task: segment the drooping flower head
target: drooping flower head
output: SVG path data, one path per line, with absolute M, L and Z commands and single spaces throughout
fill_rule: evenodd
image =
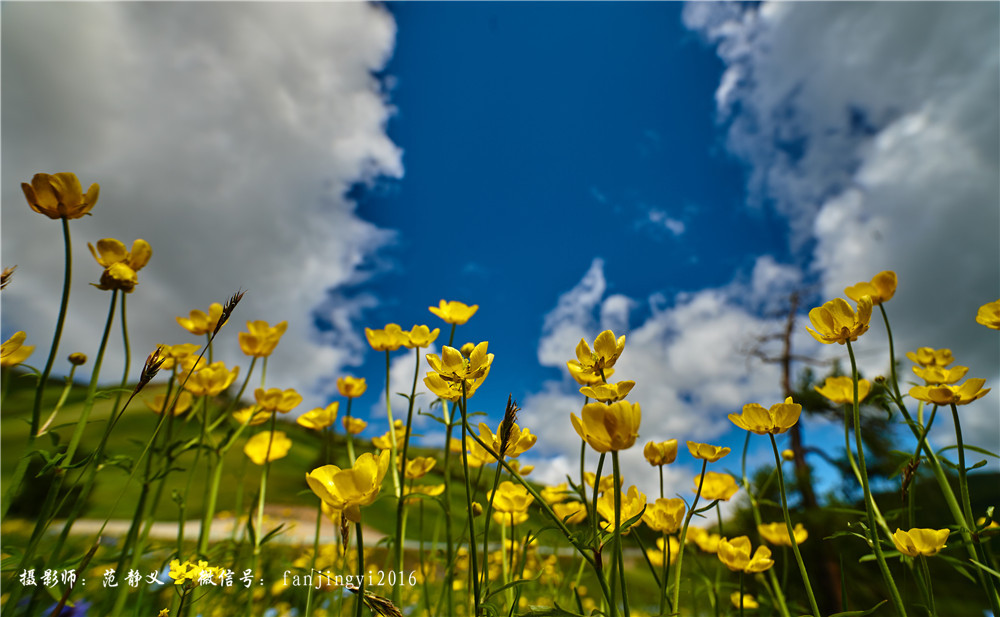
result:
M 470 306 L 458 301 L 447 301 L 441 299 L 438 307 L 429 307 L 429 310 L 447 323 L 457 325 L 463 325 L 475 314 L 479 307 L 475 305 Z
M 638 403 L 633 404 L 627 401 L 620 401 L 610 404 L 597 402 L 584 405 L 581 411 L 581 419 L 571 413 L 571 422 L 577 434 L 598 452 L 620 451 L 632 447 L 638 437 L 638 431 L 641 419 L 641 409 Z
M 52 174 L 39 173 L 34 175 L 30 184 L 22 183 L 22 189 L 29 205 L 35 211 L 45 215 L 51 219 L 76 219 L 88 214 L 98 200 L 100 188 L 95 182 L 88 189 L 87 193 L 83 194 L 81 183 L 75 174 L 67 172 Z
M 892 541 L 899 552 L 912 557 L 921 556 L 934 556 L 945 546 L 950 532 L 947 528 L 938 530 L 919 528 L 911 529 L 905 532 L 898 528 L 892 536 Z
M 822 386 L 816 386 L 814 389 L 833 403 L 844 404 L 853 403 L 853 381 L 851 377 L 847 376 L 832 376 L 827 378 Z M 869 393 L 871 388 L 871 382 L 865 379 L 858 380 L 858 402 L 863 401 Z
M 730 540 L 724 538 L 719 542 L 717 556 L 731 571 L 741 571 L 747 573 L 754 573 L 763 572 L 769 569 L 774 565 L 769 547 L 759 546 L 751 557 L 751 542 L 747 536 L 741 536 Z
M 653 466 L 661 466 L 673 463 L 676 460 L 678 448 L 678 442 L 675 438 L 662 442 L 648 442 L 645 446 L 643 452 L 645 459 Z
M 897 277 L 895 271 L 883 271 L 874 276 L 870 282 L 860 282 L 852 286 L 845 288 L 844 293 L 855 302 L 859 302 L 862 296 L 867 295 L 871 298 L 873 305 L 879 305 L 891 299 L 895 292 L 897 285 Z
M 614 366 L 623 351 L 626 337 L 622 335 L 616 339 L 614 333 L 608 329 L 599 334 L 595 340 L 593 352 L 584 338 L 576 347 L 577 360 L 572 360 L 567 363 L 570 373 L 586 373 L 601 378 L 605 379 L 609 376 L 604 370 Z
M 247 321 L 248 332 L 239 332 L 238 337 L 239 346 L 245 355 L 253 357 L 266 357 L 271 355 L 288 327 L 287 321 L 282 321 L 271 327 L 265 320 Z
M 976 319 L 977 322 L 989 328 L 996 330 L 1000 330 L 1000 298 L 996 301 L 987 303 L 979 307 Z
M 872 301 L 870 296 L 862 296 L 857 302 L 857 313 L 843 298 L 836 298 L 819 307 L 812 308 L 808 315 L 814 328 L 806 328 L 814 338 L 824 344 L 838 343 L 843 344 L 849 341 L 854 341 L 868 330 L 872 309 Z
M 134 242 L 131 251 L 127 250 L 124 244 L 117 239 L 106 238 L 98 241 L 96 249 L 92 244 L 88 243 L 90 251 L 95 259 L 104 269 L 99 284 L 94 284 L 98 288 L 104 290 L 120 290 L 126 293 L 132 292 L 138 283 L 137 271 L 143 268 L 151 258 L 152 252 L 150 245 L 144 240 L 138 239 Z
M 773 405 L 768 409 L 758 404 L 753 403 L 745 405 L 741 414 L 729 414 L 728 418 L 738 427 L 760 435 L 784 433 L 797 423 L 802 409 L 801 405 L 793 403 L 791 397 L 787 397 L 784 402 Z
M 190 311 L 188 318 L 180 317 L 175 318 L 180 326 L 192 334 L 197 335 L 202 335 L 214 333 L 222 316 L 223 310 L 222 304 L 218 303 L 212 303 L 207 314 L 202 311 L 197 309 Z

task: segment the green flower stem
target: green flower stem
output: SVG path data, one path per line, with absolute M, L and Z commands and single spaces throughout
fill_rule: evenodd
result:
M 740 617 L 744 617 L 744 572 L 741 570 L 739 573 L 739 613 Z
M 466 490 L 467 513 L 469 528 L 469 551 L 473 589 L 473 604 L 474 610 L 472 615 L 479 616 L 479 603 L 480 595 L 477 551 L 475 537 L 475 527 L 472 503 L 472 492 L 468 461 L 468 450 L 465 446 L 468 432 L 467 409 L 467 399 L 465 383 L 463 379 L 462 386 L 462 395 L 460 409 L 462 420 L 462 459 Z
M 353 435 L 350 431 L 346 431 L 346 438 L 348 455 L 351 466 L 353 466 L 356 460 L 353 441 Z M 351 416 L 351 409 L 353 398 L 349 397 L 347 400 L 347 407 L 345 417 L 350 418 Z
M 355 617 L 361 617 L 363 612 L 364 600 L 364 583 L 366 572 L 365 568 L 364 551 L 362 524 L 360 519 L 355 525 L 357 540 L 357 559 L 360 582 L 356 597 L 355 608 Z
M 400 474 L 397 465 L 397 438 L 395 430 L 390 398 L 390 367 L 391 363 L 389 350 L 387 348 L 386 352 L 386 407 L 389 425 L 390 447 L 390 471 L 393 481 L 394 493 L 397 499 L 401 499 L 401 493 Z
M 310 576 L 316 572 L 315 567 L 319 550 L 321 525 L 322 523 L 322 499 L 317 505 L 317 510 L 312 555 L 310 563 Z M 314 585 L 309 585 L 306 601 L 304 617 L 311 617 L 313 604 L 313 597 Z
M 69 375 L 66 378 L 66 382 L 58 400 L 50 415 L 39 429 L 36 438 L 46 433 L 46 432 L 51 425 L 67 399 L 73 385 L 73 378 L 78 365 L 73 364 L 71 367 Z
M 850 444 L 851 418 L 852 416 L 845 412 L 844 416 L 845 442 L 846 456 L 854 474 L 859 484 L 863 484 L 862 482 L 861 473 L 853 453 L 853 449 Z M 878 526 L 891 538 L 892 533 L 877 504 L 873 502 L 872 507 Z
M 128 294 L 123 292 L 121 299 L 121 318 L 124 354 L 124 366 L 121 384 L 119 389 L 116 394 L 115 400 L 112 406 L 112 416 L 118 411 L 123 392 L 127 387 L 131 362 L 131 352 L 127 324 L 127 301 Z
M 686 536 L 690 521 L 694 514 L 700 497 L 704 481 L 705 474 L 707 467 L 707 460 L 703 460 L 701 473 L 699 477 L 699 484 L 697 493 L 685 517 L 681 532 L 679 539 L 679 550 L 672 583 L 672 597 L 670 606 L 670 610 L 676 614 L 680 613 L 679 603 L 680 591 L 680 576 L 682 569 L 683 558 L 685 551 Z
M 960 495 L 965 517 L 965 527 L 971 530 L 975 528 L 975 522 L 970 500 L 967 478 L 967 472 L 965 462 L 964 442 L 960 424 L 960 420 L 956 404 L 952 403 L 951 408 L 955 428 L 957 449 L 958 453 L 958 466 Z M 978 537 L 973 540 L 978 543 Z
M 265 462 L 261 474 L 256 521 L 256 526 L 254 536 L 254 545 L 251 570 L 255 574 L 259 563 L 261 551 L 261 544 L 264 507 L 270 464 L 269 456 L 276 426 L 276 413 L 272 415 L 269 430 L 270 436 L 267 449 L 265 453 Z M 248 594 L 247 615 L 252 615 L 253 597 L 253 593 Z M 359 542 L 360 540 L 360 528 L 359 530 Z
M 906 617 L 906 611 L 895 582 L 887 566 L 881 546 L 874 510 L 874 501 L 870 489 L 865 461 L 861 427 L 858 394 L 858 374 L 855 356 L 850 340 L 846 342 L 852 369 L 853 391 L 853 418 L 859 470 L 861 477 L 866 511 L 871 538 L 871 544 L 880 570 L 889 590 L 891 599 L 897 614 L 901 617 Z M 794 544 L 794 536 L 789 525 L 789 532 Z
M 591 520 L 593 535 L 594 538 L 599 538 L 599 524 L 597 510 L 597 505 L 599 490 L 601 475 L 607 454 L 602 452 L 599 458 L 598 465 L 594 481 L 591 507 Z
M 408 458 L 408 451 L 416 391 L 420 368 L 420 347 L 415 347 L 415 371 L 409 401 L 406 424 L 404 431 L 401 466 L 402 470 L 401 474 L 405 479 L 405 471 Z M 405 498 L 400 494 L 397 500 L 396 529 L 395 541 L 396 565 L 399 571 L 403 571 L 404 557 L 404 522 Z M 392 600 L 395 605 L 400 605 L 402 585 L 394 585 L 392 591 Z
M 788 535 L 795 558 L 812 611 L 815 617 L 821 617 L 820 613 L 806 568 L 796 541 L 787 503 L 786 493 L 781 464 L 781 457 L 773 434 L 768 434 L 772 447 L 778 473 L 779 491 L 781 498 L 782 511 Z
M 500 480 L 502 470 L 502 466 L 498 464 L 496 469 L 492 486 L 486 508 L 484 512 L 484 533 L 483 546 L 484 562 L 488 562 L 489 551 L 488 547 L 489 539 L 489 530 L 495 496 Z M 489 568 L 484 566 L 480 588 L 484 590 L 488 588 L 489 578 Z M 502 524 L 501 529 L 502 538 L 505 538 L 505 530 Z M 506 579 L 506 566 L 504 566 L 504 578 Z M 503 583 L 510 582 L 506 580 Z
M 625 617 L 630 617 L 630 610 L 627 589 L 621 529 L 621 477 L 619 463 L 618 450 L 612 450 L 612 456 L 614 480 L 615 524 L 615 548 L 617 555 L 619 570 L 624 611 Z

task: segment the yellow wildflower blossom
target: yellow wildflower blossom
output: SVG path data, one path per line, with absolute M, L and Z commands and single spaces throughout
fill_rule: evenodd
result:
M 475 314 L 479 307 L 475 305 L 470 306 L 458 301 L 446 301 L 441 299 L 438 307 L 429 307 L 429 310 L 447 323 L 457 325 L 463 325 Z
M 808 315 L 814 328 L 807 328 L 810 334 L 817 340 L 825 344 L 853 342 L 868 330 L 872 309 L 872 301 L 870 296 L 862 296 L 857 303 L 856 313 L 844 299 L 837 298 L 811 310 Z
M 833 376 L 827 378 L 822 386 L 816 386 L 814 389 L 833 403 L 842 404 L 853 403 L 854 397 L 853 391 L 854 387 L 852 378 L 848 376 Z M 858 380 L 858 402 L 863 401 L 869 393 L 871 388 L 871 382 L 865 379 Z
M 88 214 L 98 200 L 100 188 L 97 183 L 93 183 L 84 195 L 79 180 L 75 174 L 67 172 L 52 174 L 39 173 L 34 175 L 30 184 L 22 183 L 21 186 L 27 201 L 32 210 L 45 215 L 51 219 L 76 219 Z
M 860 282 L 852 286 L 846 288 L 844 292 L 848 297 L 857 302 L 866 294 L 870 297 L 873 305 L 878 305 L 891 299 L 896 291 L 897 283 L 897 274 L 893 271 L 882 271 L 876 275 L 870 282 Z
M 738 427 L 751 432 L 762 435 L 767 434 L 780 434 L 785 432 L 797 423 L 802 409 L 800 404 L 793 403 L 791 397 L 787 397 L 784 402 L 773 405 L 768 409 L 758 404 L 753 403 L 744 405 L 742 414 L 729 414 L 728 418 Z

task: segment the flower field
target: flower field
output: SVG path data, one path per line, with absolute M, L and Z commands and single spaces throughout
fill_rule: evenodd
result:
M 468 406 L 496 360 L 487 341 L 459 344 L 462 329 L 479 307 L 445 299 L 429 309 L 428 324 L 365 329 L 372 350 L 385 353 L 387 383 L 391 353 L 410 348 L 418 366 L 412 383 L 385 385 L 388 432 L 378 436 L 351 409 L 370 387 L 361 377 L 337 375 L 338 401 L 307 411 L 300 393 L 267 380 L 268 361 L 288 327 L 241 315 L 242 289 L 204 309 L 166 307 L 178 324 L 178 341 L 145 351 L 142 369 L 117 378 L 101 374 L 102 365 L 122 337 L 129 355 L 126 300 L 142 290 L 141 270 L 158 267 L 150 244 L 106 238 L 88 246 L 96 264 L 77 265 L 77 274 L 107 293 L 109 307 L 99 349 L 70 355 L 72 373 L 58 377 L 51 372 L 70 305 L 72 220 L 98 211 L 99 185 L 84 190 L 74 173 L 38 174 L 22 186 L 29 208 L 61 224 L 66 256 L 64 292 L 51 346 L 42 347 L 50 332 L 18 332 L 3 343 L 2 616 L 80 615 L 151 616 L 510 615 L 562 616 L 747 615 L 1000 615 L 1000 567 L 996 559 L 995 478 L 971 472 L 994 453 L 964 442 L 960 411 L 967 405 L 995 405 L 974 367 L 959 366 L 949 349 L 895 350 L 889 322 L 897 275 L 885 270 L 808 312 L 810 334 L 821 343 L 838 346 L 848 370 L 778 401 L 748 402 L 728 417 L 746 435 L 742 451 L 677 436 L 665 442 L 641 441 L 642 427 L 655 422 L 630 395 L 635 382 L 614 380 L 615 364 L 628 350 L 627 336 L 607 330 L 566 350 L 567 370 L 580 386 L 580 408 L 564 420 L 579 438 L 578 468 L 557 486 L 537 483 L 519 457 L 538 445 L 532 427 L 519 424 L 517 403 L 509 397 L 499 425 L 479 421 Z M 841 411 L 844 479 L 859 496 L 855 502 L 802 505 L 801 448 L 779 448 L 779 437 L 794 430 L 817 400 Z M 661 490 L 647 496 L 621 471 L 620 452 L 640 448 Z M 885 375 L 868 380 L 859 375 L 854 352 L 859 344 L 886 346 L 893 360 Z M 687 495 L 665 493 L 662 470 L 682 457 L 701 466 Z M 872 411 L 909 435 L 891 454 L 871 447 Z M 927 439 L 934 420 L 946 413 L 955 421 L 955 445 L 936 450 Z M 213 346 L 222 337 L 235 338 L 247 360 L 238 367 L 213 360 Z M 999 300 L 981 306 L 976 322 L 1000 331 Z M 412 441 L 415 413 L 434 419 L 434 432 Z M 883 319 L 889 339 L 871 340 L 871 320 Z M 878 492 L 870 475 L 877 472 L 898 491 Z M 764 452 L 768 465 L 748 469 L 750 452 Z M 420 381 L 437 397 L 433 402 L 415 396 Z M 91 370 L 86 385 L 73 380 L 81 365 Z M 15 270 L 3 273 L 3 286 L 18 285 Z M 723 517 L 723 502 L 736 502 L 735 515 Z M 393 400 L 387 393 L 407 388 L 410 394 Z

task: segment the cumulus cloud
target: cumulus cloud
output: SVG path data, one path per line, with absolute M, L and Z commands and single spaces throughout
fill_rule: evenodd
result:
M 1000 123 L 1000 9 L 996 4 L 884 3 L 764 3 L 755 7 L 716 3 L 689 3 L 684 9 L 684 22 L 714 45 L 726 68 L 716 92 L 717 108 L 730 151 L 748 162 L 750 203 L 771 205 L 788 218 L 794 247 L 819 281 L 824 299 L 842 295 L 844 288 L 887 268 L 898 272 L 900 283 L 896 297 L 887 305 L 898 351 L 924 346 L 952 348 L 959 363 L 971 367 L 970 375 L 994 377 L 1000 369 L 1000 352 L 991 333 L 974 322 L 977 306 L 1000 296 L 1000 247 L 995 240 L 1000 221 L 1000 157 L 996 137 Z M 979 430 L 980 446 L 1000 446 L 1000 426 L 994 402 L 971 406 L 962 416 Z M 858 345 L 864 370 L 877 374 L 887 371 L 888 357 L 882 326 L 876 326 Z
M 240 288 L 250 290 L 216 343 L 216 357 L 246 364 L 236 345 L 236 334 L 246 320 L 289 321 L 288 332 L 268 366 L 268 385 L 301 388 L 309 403 L 319 403 L 339 369 L 356 363 L 363 343 L 350 325 L 361 309 L 375 304 L 375 298 L 348 292 L 378 266 L 377 251 L 395 236 L 359 218 L 346 194 L 353 184 L 402 175 L 401 152 L 385 134 L 386 123 L 393 111 L 383 86 L 372 74 L 385 66 L 394 47 L 395 23 L 385 8 L 363 3 L 266 4 L 100 3 L 65 5 L 27 4 L 5 7 L 3 25 L 3 264 L 19 264 L 16 278 L 3 295 L 4 332 L 24 328 L 34 343 L 46 345 L 54 324 L 61 284 L 62 254 L 59 224 L 29 211 L 17 186 L 37 172 L 75 171 L 85 185 L 99 181 L 102 195 L 91 217 L 72 222 L 75 274 L 68 322 L 60 353 L 95 352 L 109 295 L 86 284 L 99 278 L 100 270 L 86 251 L 86 243 L 113 236 L 129 244 L 141 236 L 153 246 L 153 256 L 128 304 L 133 355 L 144 356 L 157 343 L 189 342 L 191 337 L 176 325 L 174 317 L 225 299 Z M 109 363 L 103 375 L 120 374 L 122 366 Z

